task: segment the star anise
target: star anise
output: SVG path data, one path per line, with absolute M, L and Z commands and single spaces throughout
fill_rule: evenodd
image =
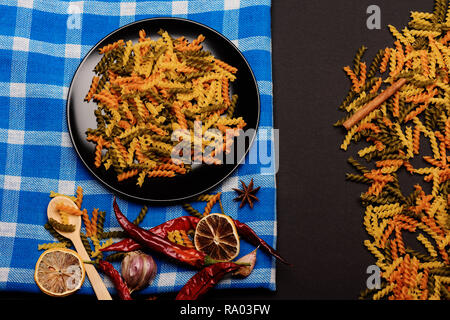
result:
M 255 201 L 259 201 L 255 194 L 259 191 L 260 187 L 254 188 L 253 187 L 253 179 L 252 177 L 251 181 L 248 186 L 241 180 L 240 181 L 242 185 L 243 190 L 233 188 L 233 190 L 237 192 L 239 195 L 233 200 L 237 201 L 241 201 L 239 208 L 242 208 L 245 204 L 247 201 L 251 209 L 253 209 L 253 202 Z

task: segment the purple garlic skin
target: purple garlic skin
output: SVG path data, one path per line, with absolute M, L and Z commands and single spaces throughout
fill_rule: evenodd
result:
M 143 253 L 139 251 L 134 251 L 127 254 L 123 260 L 121 264 L 121 272 L 122 276 L 131 292 L 143 289 L 150 285 L 156 275 L 157 270 L 157 266 L 155 262 L 151 256 Z

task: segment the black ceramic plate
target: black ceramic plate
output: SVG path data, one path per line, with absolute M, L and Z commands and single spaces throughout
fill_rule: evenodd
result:
M 166 203 L 176 201 L 186 200 L 207 191 L 220 183 L 235 170 L 242 161 L 255 137 L 259 119 L 260 107 L 259 94 L 256 81 L 251 69 L 244 57 L 234 45 L 225 37 L 211 28 L 192 21 L 176 18 L 154 18 L 135 22 L 125 26 L 109 34 L 90 50 L 76 71 L 69 90 L 67 104 L 68 127 L 73 144 L 82 161 L 95 177 L 115 192 L 127 197 L 142 201 Z M 141 28 L 145 30 L 150 37 L 158 38 L 157 32 L 162 28 L 175 38 L 183 36 L 190 40 L 195 39 L 199 34 L 203 34 L 206 38 L 203 45 L 204 49 L 209 51 L 216 57 L 238 68 L 237 79 L 229 85 L 231 93 L 239 95 L 238 103 L 235 110 L 235 116 L 244 118 L 247 125 L 245 129 L 254 129 L 254 134 L 250 135 L 246 142 L 244 150 L 235 153 L 233 159 L 220 166 L 214 165 L 200 165 L 187 174 L 169 178 L 157 178 L 147 179 L 142 187 L 136 186 L 136 178 L 118 182 L 116 174 L 111 170 L 107 171 L 103 168 L 94 168 L 94 144 L 87 141 L 85 132 L 89 128 L 97 128 L 94 113 L 97 105 L 93 102 L 88 103 L 83 100 L 90 87 L 91 80 L 94 75 L 93 69 L 101 57 L 98 53 L 98 48 L 121 39 L 125 41 L 131 40 L 135 43 L 138 38 L 138 33 Z

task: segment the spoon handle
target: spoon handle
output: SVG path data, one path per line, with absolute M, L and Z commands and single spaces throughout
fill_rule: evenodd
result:
M 93 289 L 99 301 L 100 300 L 112 300 L 111 296 L 108 291 L 105 285 L 96 269 L 94 265 L 89 264 L 85 264 L 85 269 Z M 80 237 L 72 239 L 72 241 L 76 250 L 80 256 L 84 261 L 90 261 L 90 258 L 84 247 Z

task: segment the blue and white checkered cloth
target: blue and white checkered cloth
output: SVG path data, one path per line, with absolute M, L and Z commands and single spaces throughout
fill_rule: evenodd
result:
M 95 180 L 78 158 L 70 140 L 66 123 L 66 97 L 71 80 L 77 67 L 90 48 L 111 31 L 131 22 L 146 18 L 168 16 L 187 18 L 207 25 L 225 35 L 241 50 L 255 73 L 261 96 L 261 114 L 258 138 L 251 149 L 250 156 L 270 154 L 258 164 L 249 164 L 249 154 L 239 169 L 212 193 L 221 191 L 225 211 L 234 218 L 248 224 L 268 243 L 276 246 L 276 203 L 275 170 L 268 168 L 274 160 L 274 146 L 272 98 L 270 0 L 109 1 L 0 0 L 0 247 L 0 290 L 38 291 L 33 278 L 35 264 L 41 252 L 37 250 L 38 244 L 56 241 L 44 228 L 50 191 L 73 195 L 77 186 L 81 186 L 85 193 L 83 207 L 89 209 L 98 208 L 107 212 L 105 230 L 119 230 L 118 225 L 112 212 L 112 193 Z M 243 280 L 227 278 L 222 281 L 217 288 L 264 288 L 275 290 L 275 260 L 260 250 L 256 267 L 251 275 Z M 153 283 L 143 293 L 155 293 L 179 290 L 196 271 L 157 258 L 158 274 Z M 259 200 L 252 211 L 246 206 L 242 209 L 232 200 L 236 195 L 232 188 L 240 187 L 239 178 L 248 183 L 253 176 L 256 186 L 262 187 L 258 194 Z M 180 205 L 165 207 L 152 207 L 143 223 L 143 227 L 150 227 L 186 214 Z M 133 220 L 140 210 L 140 204 L 119 200 L 120 208 Z M 93 294 L 89 281 L 85 281 L 80 293 Z M 241 243 L 241 256 L 253 249 L 248 243 Z M 200 211 L 204 202 L 195 205 Z M 108 288 L 113 285 L 105 278 Z

